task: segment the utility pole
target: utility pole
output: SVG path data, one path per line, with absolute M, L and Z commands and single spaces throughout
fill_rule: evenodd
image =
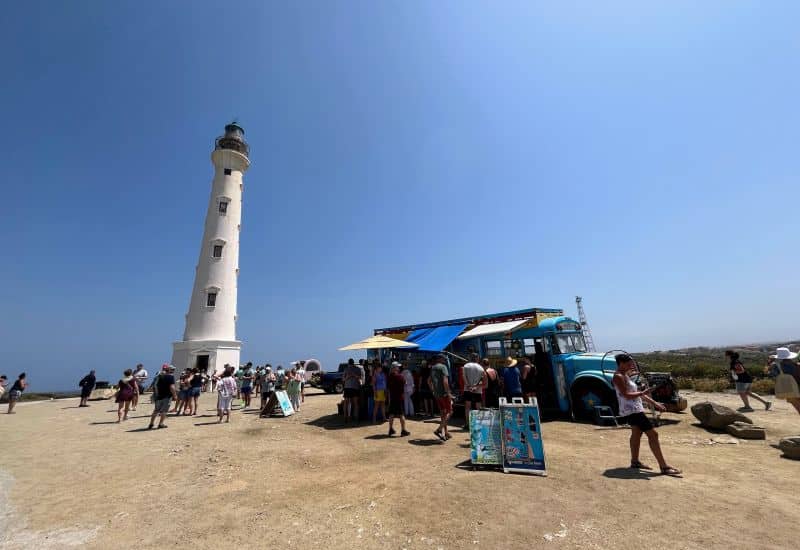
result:
M 579 320 L 587 349 L 587 351 L 592 352 L 596 351 L 592 336 L 582 304 L 582 297 L 576 295 L 576 303 L 578 311 Z

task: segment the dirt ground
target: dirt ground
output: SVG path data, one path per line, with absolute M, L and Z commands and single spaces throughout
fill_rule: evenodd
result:
M 196 548 L 447 548 L 668 548 L 783 549 L 797 547 L 797 522 L 800 517 L 800 462 L 784 459 L 772 445 L 781 437 L 800 433 L 800 417 L 781 400 L 770 411 L 757 410 L 750 418 L 768 429 L 768 441 L 739 441 L 698 428 L 691 413 L 663 415 L 672 422 L 659 428 L 667 460 L 685 471 L 682 479 L 638 473 L 627 469 L 629 432 L 561 421 L 545 422 L 543 433 L 549 477 L 539 477 L 470 470 L 467 432 L 457 431 L 451 442 L 438 443 L 430 420 L 409 422 L 411 437 L 385 439 L 386 425 L 343 427 L 335 412 L 339 397 L 310 391 L 300 413 L 290 418 L 259 419 L 257 414 L 236 410 L 231 424 L 213 424 L 214 395 L 203 394 L 200 417 L 168 418 L 168 429 L 146 431 L 149 402 L 118 426 L 113 402 L 97 402 L 82 410 L 74 399 L 20 404 L 17 415 L 0 415 L 0 548 Z M 736 395 L 684 393 L 692 403 L 708 399 L 737 408 L 740 404 Z M 645 443 L 642 458 L 654 465 Z

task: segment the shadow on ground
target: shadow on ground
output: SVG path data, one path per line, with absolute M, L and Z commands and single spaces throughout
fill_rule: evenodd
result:
M 434 446 L 443 445 L 446 443 L 438 439 L 421 439 L 417 438 L 415 439 L 409 439 L 409 444 L 420 446 Z
M 604 477 L 615 479 L 637 480 L 647 480 L 658 475 L 662 475 L 651 471 L 646 471 L 623 467 L 615 468 L 608 469 L 603 472 Z

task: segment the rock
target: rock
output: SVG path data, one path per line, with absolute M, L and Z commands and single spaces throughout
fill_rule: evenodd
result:
M 737 421 L 725 427 L 728 434 L 743 439 L 758 439 L 762 440 L 766 439 L 766 430 L 762 427 L 739 421 Z
M 785 457 L 793 459 L 800 460 L 800 436 L 792 436 L 783 438 L 780 440 L 779 445 L 780 450 L 783 451 Z
M 727 407 L 707 401 L 695 404 L 691 408 L 692 414 L 699 420 L 702 426 L 713 429 L 722 430 L 727 426 L 737 421 L 752 424 L 752 420 L 742 414 Z

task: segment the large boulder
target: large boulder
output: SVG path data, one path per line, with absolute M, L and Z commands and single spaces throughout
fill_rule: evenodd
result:
M 783 452 L 785 457 L 793 459 L 800 460 L 800 436 L 793 436 L 782 438 L 779 443 L 779 449 Z
M 714 403 L 706 401 L 696 404 L 691 407 L 691 411 L 704 427 L 719 430 L 723 430 L 729 425 L 737 421 L 752 424 L 752 420 L 740 413 L 730 408 Z
M 733 423 L 726 426 L 725 430 L 731 435 L 741 439 L 758 439 L 762 440 L 766 439 L 766 430 L 762 427 L 739 421 Z

